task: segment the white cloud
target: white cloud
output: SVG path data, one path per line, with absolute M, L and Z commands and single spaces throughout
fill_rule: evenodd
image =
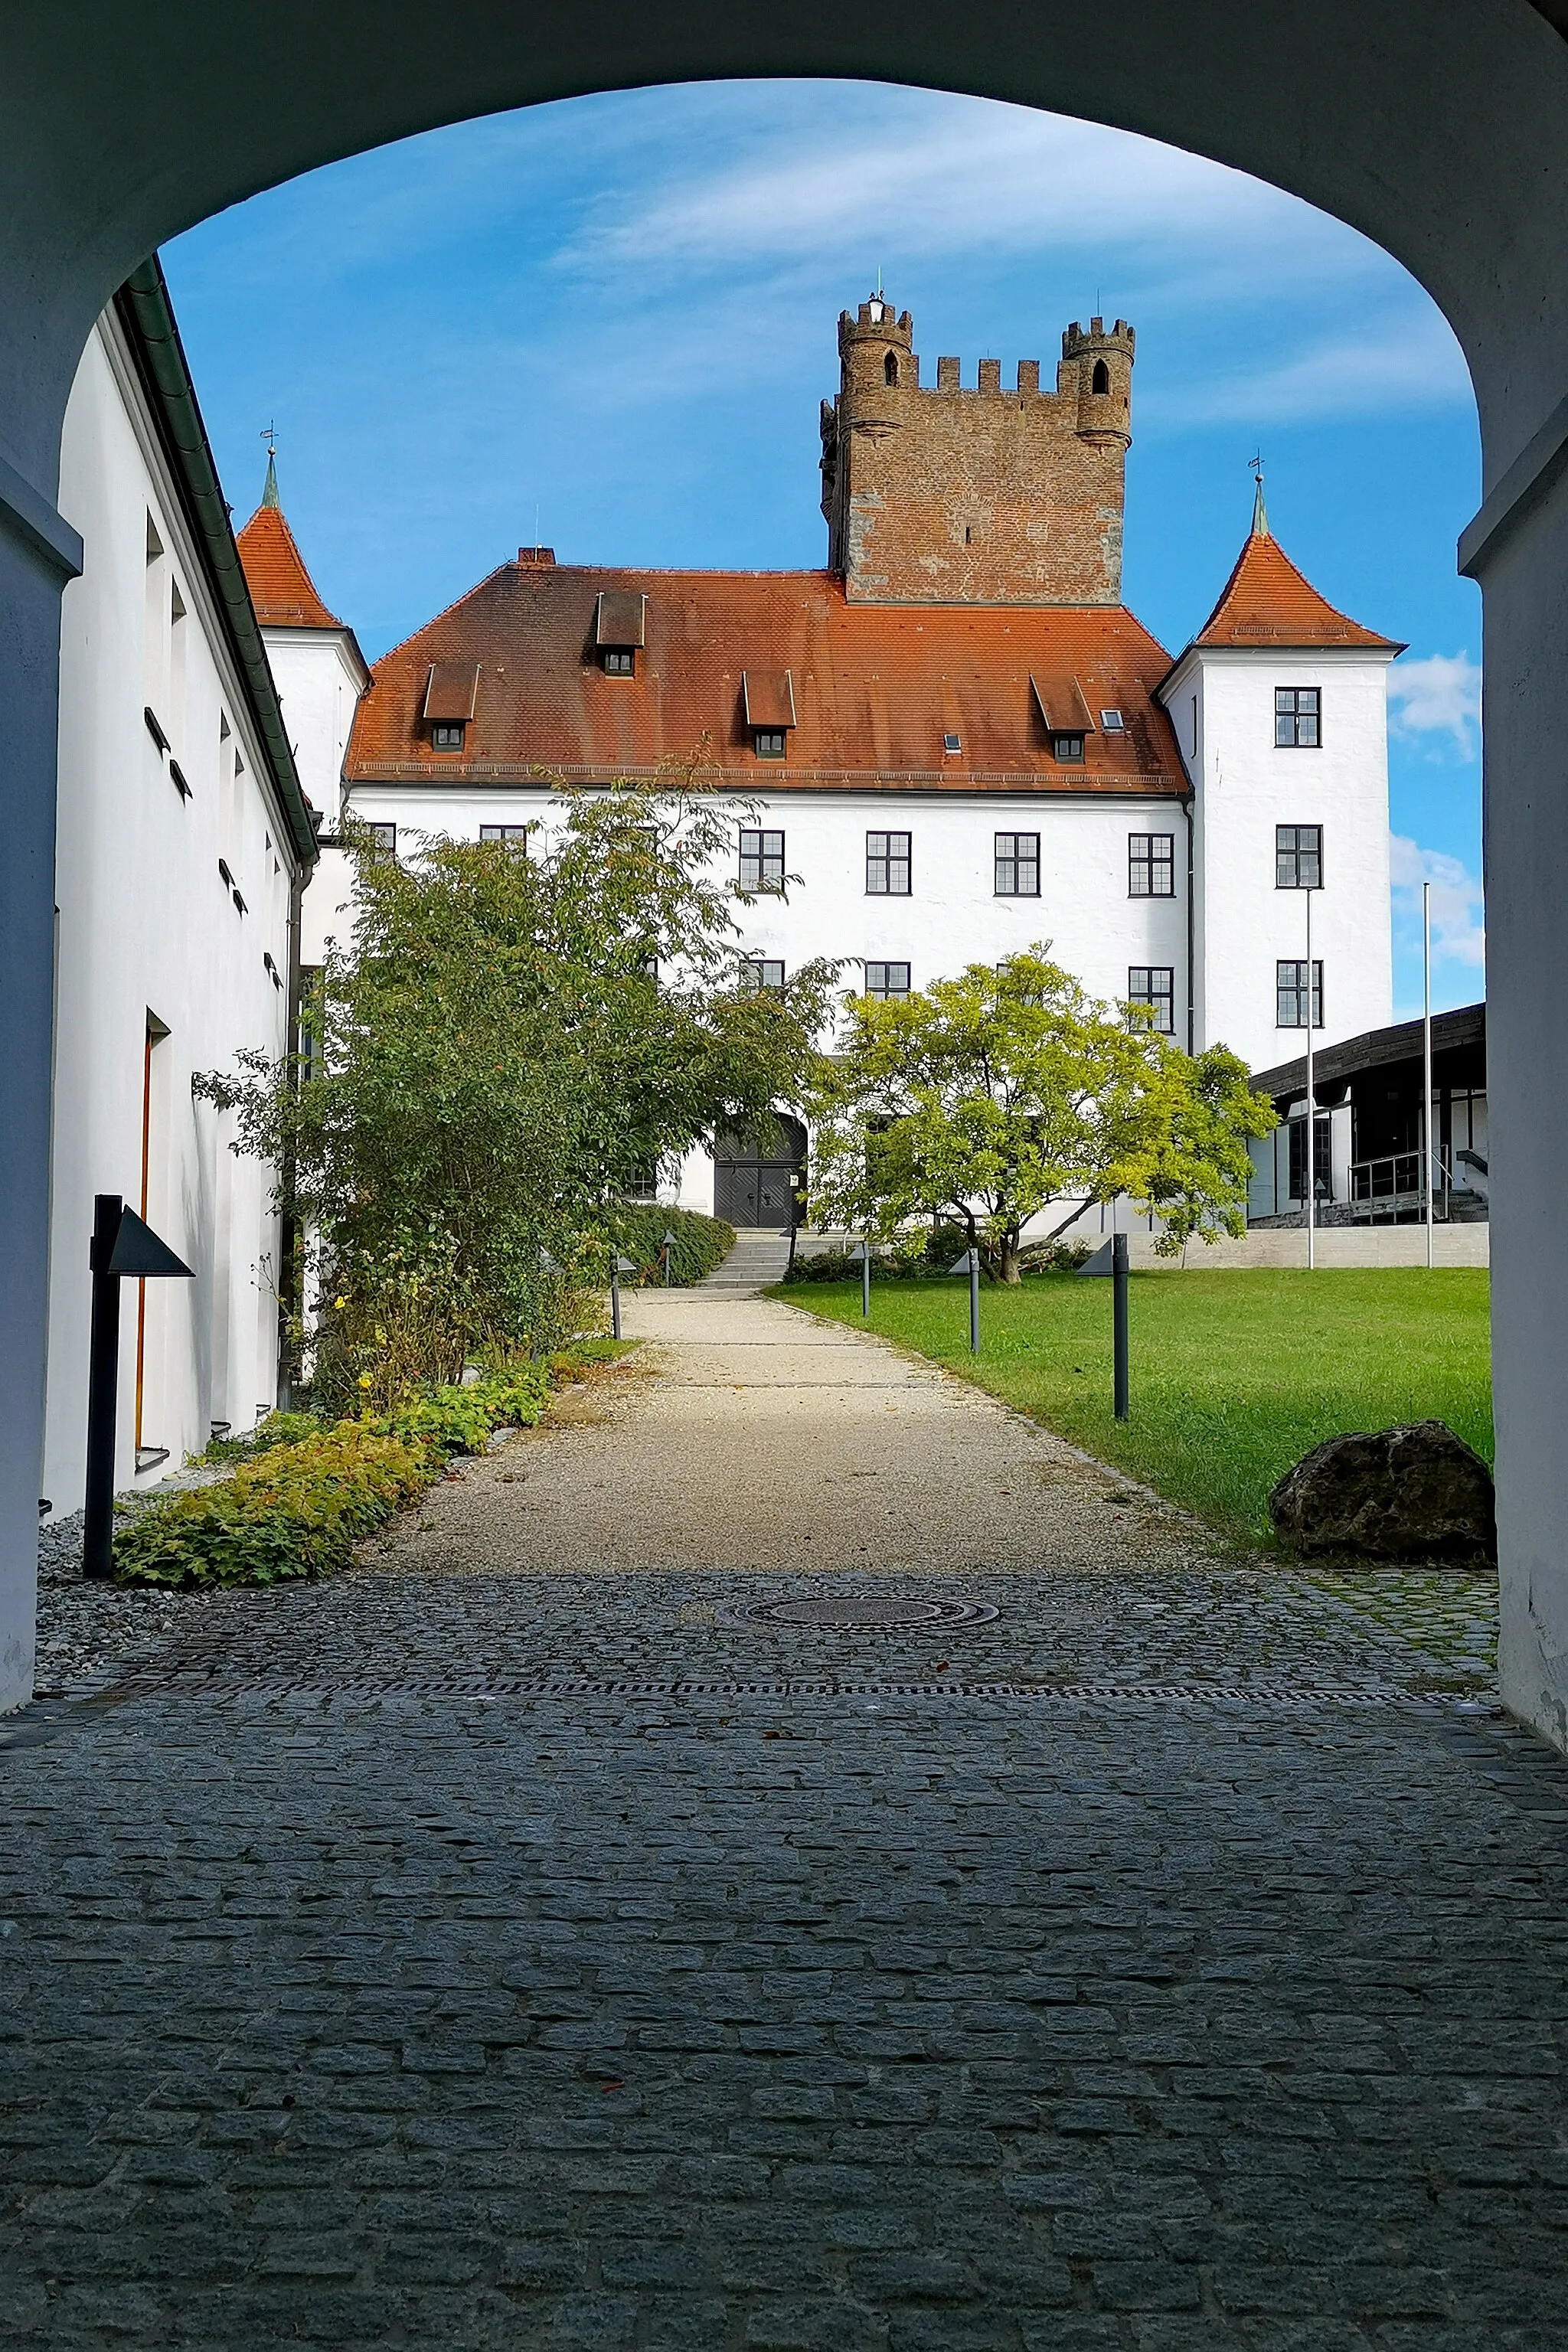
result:
M 1389 673 L 1390 725 L 1397 735 L 1448 734 L 1462 757 L 1472 758 L 1476 750 L 1481 714 L 1481 669 L 1462 652 L 1452 656 L 1436 655 L 1399 661 Z
M 1395 921 L 1406 933 L 1413 925 L 1418 946 L 1423 884 L 1429 884 L 1434 962 L 1447 961 L 1484 970 L 1485 937 L 1481 883 L 1458 858 L 1446 853 L 1426 850 L 1408 836 L 1391 835 L 1391 877 Z
M 1435 309 L 1417 297 L 1384 307 L 1358 335 L 1323 340 L 1271 364 L 1226 373 L 1223 369 L 1195 377 L 1177 390 L 1162 388 L 1144 397 L 1144 424 L 1163 428 L 1234 422 L 1251 425 L 1453 406 L 1472 397 L 1468 370 L 1453 332 Z

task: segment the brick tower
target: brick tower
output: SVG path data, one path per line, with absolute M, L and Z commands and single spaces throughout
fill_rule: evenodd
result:
M 999 361 L 981 360 L 974 389 L 962 388 L 958 359 L 940 358 L 935 386 L 921 388 L 910 312 L 898 313 L 879 293 L 839 319 L 840 387 L 837 399 L 821 406 L 823 509 L 829 530 L 828 567 L 842 574 L 850 602 L 1110 604 L 1120 603 L 1124 460 L 1131 439 L 1130 390 L 1136 337 L 1125 321 L 1074 323 L 1064 332 L 1055 392 L 1040 391 L 1038 362 L 1019 361 L 1015 389 L 1003 390 Z

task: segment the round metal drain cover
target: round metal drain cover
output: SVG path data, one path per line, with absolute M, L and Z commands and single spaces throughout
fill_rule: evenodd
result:
M 839 1594 L 761 1602 L 740 1608 L 735 1614 L 747 1621 L 781 1626 L 889 1630 L 979 1623 L 997 1618 L 997 1608 L 977 1602 L 889 1595 Z

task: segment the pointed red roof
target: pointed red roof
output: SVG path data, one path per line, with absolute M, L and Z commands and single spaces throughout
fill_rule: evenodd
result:
M 1207 623 L 1193 642 L 1198 646 L 1342 647 L 1398 652 L 1405 648 L 1336 611 L 1310 583 L 1270 536 L 1259 510 L 1228 581 Z
M 286 520 L 273 498 L 266 498 L 237 535 L 236 542 L 258 620 L 265 626 L 338 628 L 344 625 L 326 607 L 314 586 Z

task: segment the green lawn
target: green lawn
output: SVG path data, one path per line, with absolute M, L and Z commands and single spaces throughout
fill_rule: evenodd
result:
M 1268 1539 L 1266 1495 L 1281 1472 L 1328 1435 L 1429 1417 L 1442 1419 L 1490 1463 L 1492 1455 L 1487 1273 L 1425 1269 L 1134 1273 L 1130 1283 L 1131 1422 L 1118 1425 L 1111 1412 L 1111 1282 L 1047 1275 L 1011 1291 L 982 1286 L 980 1358 L 968 1355 L 967 1284 L 961 1280 L 874 1285 L 871 1328 L 900 1345 L 941 1361 L 1104 1460 L 1119 1465 L 1235 1536 Z M 860 1322 L 858 1285 L 802 1285 L 773 1293 L 793 1305 L 856 1326 Z

